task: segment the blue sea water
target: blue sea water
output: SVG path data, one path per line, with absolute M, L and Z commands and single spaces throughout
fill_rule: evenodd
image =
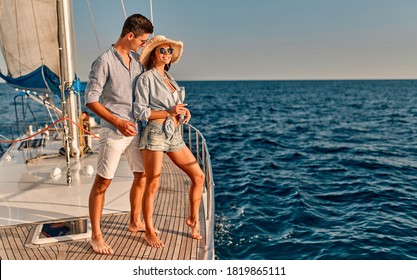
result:
M 417 80 L 379 81 L 246 81 L 180 82 L 186 89 L 186 102 L 192 114 L 191 123 L 201 131 L 207 140 L 212 160 L 215 184 L 216 219 L 215 236 L 216 258 L 225 260 L 242 259 L 284 259 L 307 260 L 316 259 L 371 260 L 394 259 L 417 259 Z M 0 108 L 1 127 L 0 134 L 8 134 L 6 127 L 14 120 L 13 98 Z M 6 101 L 5 94 L 11 90 L 0 84 L 0 98 Z

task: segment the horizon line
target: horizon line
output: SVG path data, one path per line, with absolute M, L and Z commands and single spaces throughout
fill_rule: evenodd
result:
M 296 79 L 298 78 L 286 79 L 200 79 L 202 80 L 197 79 L 193 79 L 189 80 L 185 79 L 176 79 L 177 81 L 186 82 L 243 82 L 259 82 L 278 81 L 276 82 L 283 81 L 281 82 L 290 81 L 408 81 L 417 80 L 417 76 L 413 78 L 304 78 Z M 7 82 L 0 78 L 0 84 L 7 84 Z M 89 80 L 79 80 L 83 83 L 87 83 Z

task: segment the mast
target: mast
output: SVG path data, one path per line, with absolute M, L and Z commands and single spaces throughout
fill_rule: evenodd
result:
M 70 168 L 70 156 L 74 157 L 78 159 L 80 155 L 79 146 L 79 135 L 77 127 L 74 123 L 78 123 L 77 104 L 77 100 L 72 86 L 75 79 L 75 50 L 73 40 L 73 18 L 71 0 L 57 0 L 58 20 L 58 31 L 60 55 L 60 74 L 61 84 L 62 106 L 63 117 L 67 117 L 73 121 L 73 122 L 64 121 L 64 146 L 66 154 L 67 164 L 67 182 L 70 186 L 72 179 Z
M 153 24 L 153 5 L 152 0 L 150 0 L 150 20 Z

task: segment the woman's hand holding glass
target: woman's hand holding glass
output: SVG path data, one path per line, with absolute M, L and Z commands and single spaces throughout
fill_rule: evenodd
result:
M 178 104 L 174 106 L 168 111 L 168 112 L 171 117 L 174 117 L 181 116 L 181 119 L 183 119 L 182 123 L 188 123 L 191 118 L 191 114 L 189 110 L 186 108 L 187 104 Z
M 189 110 L 186 108 L 185 107 L 186 112 L 185 117 L 183 121 L 183 123 L 188 123 L 191 118 L 191 114 Z
M 188 105 L 186 104 L 178 104 L 174 106 L 167 112 L 171 115 L 169 116 L 175 117 L 179 115 L 186 115 L 188 109 L 184 107 Z

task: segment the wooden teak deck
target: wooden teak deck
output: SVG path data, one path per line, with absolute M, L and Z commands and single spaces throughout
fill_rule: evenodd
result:
M 142 232 L 132 233 L 127 230 L 129 222 L 130 213 L 126 211 L 103 215 L 102 228 L 104 238 L 114 251 L 113 255 L 101 255 L 93 252 L 87 238 L 76 240 L 54 242 L 45 244 L 34 244 L 33 239 L 38 223 L 13 225 L 0 227 L 0 259 L 5 260 L 130 260 L 134 259 L 151 260 L 190 260 L 207 259 L 207 234 L 204 221 L 205 217 L 203 203 L 200 212 L 200 220 L 202 240 L 191 239 L 191 230 L 184 222 L 189 213 L 189 201 L 188 197 L 189 187 L 189 178 L 171 162 L 169 158 L 165 157 L 160 187 L 155 202 L 154 219 L 155 225 L 160 231 L 159 236 L 166 246 L 162 248 L 150 248 L 144 239 Z M 72 217 L 71 220 L 84 219 L 89 217 Z M 68 221 L 65 219 L 52 222 L 66 221 Z M 110 188 L 118 186 L 110 186 Z

